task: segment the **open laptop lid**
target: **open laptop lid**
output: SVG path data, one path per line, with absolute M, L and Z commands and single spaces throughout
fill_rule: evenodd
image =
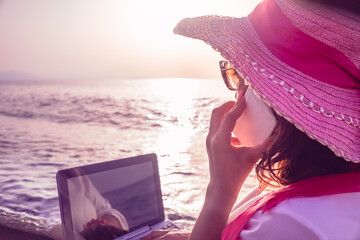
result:
M 157 156 L 153 154 L 139 156 L 62 170 L 57 173 L 57 179 L 60 207 L 62 221 L 64 230 L 64 234 L 68 240 L 81 239 L 88 233 L 94 234 L 94 228 L 100 225 L 99 232 L 103 237 L 104 233 L 116 236 L 127 232 L 131 232 L 144 226 L 148 226 L 164 220 L 164 213 L 158 168 L 157 161 Z

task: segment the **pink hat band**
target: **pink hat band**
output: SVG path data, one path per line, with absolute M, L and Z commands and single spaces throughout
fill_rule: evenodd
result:
M 295 0 L 263 0 L 248 17 L 240 18 L 209 16 L 183 19 L 175 28 L 174 33 L 202 40 L 209 44 L 234 66 L 238 71 L 242 73 L 258 96 L 278 113 L 312 138 L 327 146 L 337 155 L 342 157 L 346 160 L 360 163 L 360 16 L 348 13 L 342 10 L 311 4 L 307 1 Z
M 269 50 L 273 54 L 279 59 L 290 66 L 318 80 L 335 86 L 347 88 L 360 88 L 360 71 L 344 54 L 335 48 L 328 45 L 302 32 L 296 28 L 273 1 L 262 1 L 249 16 L 251 22 L 261 41 Z

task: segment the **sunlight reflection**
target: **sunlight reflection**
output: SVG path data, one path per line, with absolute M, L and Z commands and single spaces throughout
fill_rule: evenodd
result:
M 153 113 L 148 114 L 147 118 L 156 119 L 156 116 L 161 116 L 157 123 L 160 126 L 157 131 L 151 146 L 143 151 L 151 150 L 158 154 L 159 166 L 159 170 L 161 178 L 164 206 L 172 206 L 166 212 L 171 213 L 175 210 L 176 215 L 196 217 L 202 205 L 205 192 L 209 177 L 208 174 L 208 165 L 206 153 L 205 141 L 211 110 L 223 100 L 228 98 L 228 92 L 220 81 L 192 79 L 157 79 L 143 85 L 142 89 L 150 93 L 154 99 L 158 99 L 154 108 Z
M 159 153 L 163 155 L 169 156 L 178 163 L 182 164 L 186 162 L 189 162 L 190 158 L 189 154 L 186 154 L 191 145 L 191 138 L 196 132 L 196 128 L 191 121 L 192 118 L 196 117 L 196 112 L 194 106 L 195 101 L 201 86 L 200 82 L 189 79 L 158 79 L 160 80 L 152 81 L 151 90 L 158 98 L 163 99 L 157 104 L 157 109 L 161 111 L 166 117 L 163 123 L 164 127 L 156 140 L 156 145 Z M 171 165 L 175 163 L 174 161 L 164 161 L 161 166 L 166 169 L 171 169 Z
M 157 96 L 163 100 L 168 102 L 168 104 L 164 111 L 172 114 L 180 118 L 186 118 L 191 117 L 194 111 L 193 106 L 193 101 L 198 94 L 200 87 L 199 81 L 194 81 L 191 79 L 159 79 L 152 82 L 152 90 L 155 94 Z

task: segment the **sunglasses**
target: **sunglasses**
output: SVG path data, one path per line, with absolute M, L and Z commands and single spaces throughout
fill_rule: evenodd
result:
M 225 60 L 223 60 L 219 62 L 219 63 L 221 74 L 225 84 L 229 90 L 233 91 L 237 91 L 241 89 L 243 89 L 245 92 L 247 88 L 248 87 L 245 79 L 235 68 L 231 66 L 229 62 Z

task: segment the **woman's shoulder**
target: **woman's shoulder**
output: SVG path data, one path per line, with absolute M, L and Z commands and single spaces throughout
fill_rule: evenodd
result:
M 275 213 L 279 213 L 288 215 L 294 218 L 317 228 L 321 231 L 335 235 L 341 232 L 357 232 L 357 239 L 360 239 L 360 192 L 353 192 L 351 193 L 336 194 L 314 197 L 300 197 L 288 199 L 278 205 L 273 211 Z
M 305 218 L 317 225 L 325 224 L 329 224 L 333 222 L 344 221 L 348 220 L 350 221 L 354 221 L 354 219 L 358 219 L 358 225 L 360 222 L 360 192 L 355 192 L 349 193 L 327 195 L 314 197 L 296 197 L 288 199 L 277 205 L 273 210 L 274 213 L 281 213 L 295 216 L 300 215 Z M 331 214 L 331 219 L 327 216 Z
M 323 211 L 335 213 L 343 215 L 349 213 L 350 215 L 359 213 L 354 211 L 360 211 L 360 192 L 349 192 L 351 193 L 332 194 L 320 196 L 312 197 L 295 197 L 285 200 L 277 205 L 274 209 L 274 211 L 281 211 L 298 212 L 304 215 L 312 216 L 319 212 Z
M 260 210 L 255 213 L 248 222 L 246 229 L 241 232 L 241 238 L 245 240 L 254 239 L 261 236 L 267 239 L 346 239 L 360 239 L 360 193 L 347 193 L 341 194 L 313 197 L 299 197 L 287 199 L 268 211 L 264 213 Z

